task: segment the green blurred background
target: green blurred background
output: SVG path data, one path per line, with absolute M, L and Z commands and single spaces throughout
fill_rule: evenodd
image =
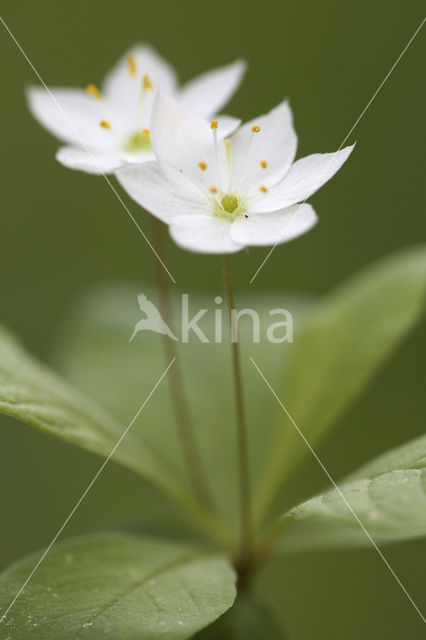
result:
M 22 2 L 2 1 L 2 16 L 47 84 L 69 86 L 99 85 L 105 72 L 130 45 L 141 40 L 150 43 L 175 65 L 183 82 L 204 70 L 243 57 L 250 63 L 246 80 L 226 111 L 246 119 L 267 111 L 284 97 L 290 98 L 300 143 L 298 156 L 337 148 L 422 20 L 422 2 L 383 1 L 255 1 L 107 2 L 92 0 Z M 39 82 L 10 37 L 0 26 L 0 57 L 3 67 L 0 129 L 2 170 L 1 207 L 1 322 L 13 327 L 32 351 L 49 359 L 55 334 L 78 296 L 93 285 L 113 278 L 153 282 L 152 254 L 103 179 L 66 170 L 53 159 L 58 145 L 27 113 L 23 87 Z M 332 182 L 311 199 L 321 217 L 317 229 L 295 242 L 276 249 L 252 285 L 248 282 L 267 253 L 262 248 L 239 254 L 232 259 L 236 290 L 283 288 L 322 293 L 376 258 L 425 238 L 423 136 L 425 97 L 423 80 L 425 33 L 420 33 L 348 141 L 359 141 L 347 165 Z M 420 638 L 422 627 L 417 614 L 376 554 L 371 551 L 343 552 L 302 555 L 280 561 L 264 571 L 263 582 L 280 586 L 266 589 L 270 601 L 282 614 L 294 640 L 317 638 Z M 16 422 L 0 418 L 0 480 L 2 489 L 0 567 L 31 550 L 46 546 L 98 468 L 98 459 L 52 440 Z M 381 451 L 424 432 L 426 328 L 420 327 L 407 341 L 320 451 L 332 475 L 339 477 Z M 111 463 L 63 534 L 68 535 L 142 517 L 143 509 L 139 496 L 144 483 Z M 222 287 L 220 261 L 214 257 L 197 257 L 170 244 L 168 263 L 182 291 L 201 289 L 219 293 Z M 421 605 L 426 592 L 425 543 L 418 542 L 387 548 L 387 557 L 412 596 Z M 146 234 L 150 233 L 149 217 L 126 199 Z M 312 462 L 303 471 L 321 489 L 325 481 Z M 151 502 L 162 507 L 153 491 Z

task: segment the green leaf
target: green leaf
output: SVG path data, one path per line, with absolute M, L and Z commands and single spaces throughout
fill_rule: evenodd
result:
M 64 382 L 54 373 L 27 354 L 15 338 L 5 329 L 0 326 L 0 411 L 37 427 L 44 431 L 60 437 L 92 451 L 104 453 L 105 447 L 111 443 L 111 434 L 116 427 L 108 416 L 80 393 Z
M 119 534 L 109 535 L 105 534 L 78 538 L 61 544 L 51 550 L 7 615 L 0 627 L 1 638 L 45 640 L 77 640 L 106 638 L 132 640 L 183 640 L 212 622 L 232 605 L 236 595 L 234 571 L 223 556 L 202 549 Z M 0 600 L 2 611 L 6 609 L 32 570 L 40 554 L 19 561 L 0 574 Z
M 339 489 L 365 528 L 377 544 L 413 539 L 426 536 L 426 435 L 382 455 L 370 462 L 339 484 Z M 288 552 L 314 548 L 345 546 L 369 546 L 371 542 L 338 491 L 334 489 L 309 500 L 291 510 L 277 525 L 281 532 L 279 542 L 280 550 Z
M 303 434 L 312 446 L 330 430 L 337 420 L 368 384 L 377 370 L 390 355 L 424 313 L 426 285 L 426 251 L 424 247 L 416 247 L 380 261 L 345 283 L 318 305 L 296 335 L 284 384 L 275 389 Z M 270 451 L 269 464 L 257 497 L 257 511 L 259 518 L 265 513 L 275 493 L 305 455 L 310 455 L 306 445 L 282 410 L 281 418 L 277 425 L 277 433 Z M 269 375 L 267 361 L 258 360 L 258 365 L 268 379 Z
M 87 391 L 113 415 L 122 420 L 140 400 L 141 390 L 150 388 L 158 371 L 165 366 L 163 336 L 147 331 L 139 332 L 129 345 L 129 340 L 135 325 L 143 316 L 138 304 L 137 294 L 142 291 L 155 303 L 158 295 L 141 285 L 124 284 L 105 286 L 89 293 L 76 307 L 55 347 L 56 364 L 72 383 Z M 192 333 L 188 343 L 173 343 L 178 350 L 177 364 L 189 404 L 195 434 L 216 506 L 226 527 L 236 532 L 238 524 L 238 487 L 234 389 L 226 303 L 215 302 L 215 295 L 205 296 L 191 293 L 189 297 L 190 318 L 200 309 L 208 310 L 198 324 L 210 342 L 204 344 Z M 311 306 L 308 298 L 278 291 L 259 294 L 236 295 L 237 309 L 250 308 L 258 312 L 261 319 L 260 343 L 252 343 L 252 319 L 245 317 L 240 322 L 240 340 L 249 432 L 253 485 L 257 484 L 267 462 L 267 456 L 279 408 L 271 401 L 267 391 L 262 386 L 249 360 L 250 355 L 267 359 L 272 370 L 271 376 L 275 383 L 281 381 L 287 352 L 292 349 L 291 343 L 274 344 L 265 339 L 266 327 L 283 318 L 269 316 L 270 309 L 287 308 L 293 313 L 295 325 Z M 173 470 L 177 485 L 190 492 L 176 430 L 176 424 L 167 381 L 158 388 L 152 402 L 145 407 L 143 424 L 133 430 L 141 448 L 162 460 L 165 466 Z M 181 296 L 173 288 L 174 330 L 181 337 Z M 222 314 L 223 341 L 215 342 L 215 311 Z
M 127 416 L 117 420 L 111 418 L 108 412 L 100 408 L 57 374 L 28 354 L 13 336 L 6 330 L 0 327 L 0 412 L 15 417 L 45 432 L 106 458 L 117 444 L 133 416 L 153 387 L 161 372 L 153 370 L 151 374 L 150 387 L 141 388 L 138 399 L 128 406 Z M 114 460 L 142 475 L 161 488 L 195 515 L 201 517 L 197 506 L 191 495 L 182 488 L 171 468 L 162 461 L 161 457 L 153 454 L 135 435 L 134 431 L 144 425 L 144 411 L 126 435 L 114 454 Z M 155 404 L 155 394 L 151 402 Z
M 200 632 L 195 636 L 196 640 L 258 640 L 263 637 L 269 640 L 285 640 L 287 636 L 282 627 L 282 624 L 265 604 L 252 595 L 248 596 L 238 597 L 233 607 L 229 610 L 213 624 Z

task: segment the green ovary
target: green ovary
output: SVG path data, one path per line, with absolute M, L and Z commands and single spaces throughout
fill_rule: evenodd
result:
M 137 132 L 129 136 L 129 137 L 125 144 L 125 150 L 129 152 L 136 152 L 151 151 L 152 149 L 149 135 L 141 132 Z
M 243 199 L 238 195 L 229 194 L 225 194 L 220 201 L 214 199 L 215 213 L 218 216 L 226 219 L 232 221 L 243 214 L 245 209 Z
M 225 195 L 222 200 L 221 203 L 224 210 L 228 213 L 232 214 L 238 206 L 238 198 L 232 195 Z

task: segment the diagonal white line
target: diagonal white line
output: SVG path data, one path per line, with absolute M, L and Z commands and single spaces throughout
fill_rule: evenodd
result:
M 0 619 L 0 624 L 5 621 L 7 615 L 45 558 L 63 531 L 98 478 L 117 449 L 144 408 L 166 375 L 176 359 L 176 357 L 174 357 L 160 377 L 147 397 L 109 454 L 71 511 L 50 543 L 13 599 L 3 614 Z
M 352 126 L 347 134 L 346 134 L 336 152 L 340 151 L 375 99 L 394 70 L 404 55 L 423 26 L 426 18 L 424 18 L 390 69 L 383 80 L 378 87 Z M 274 244 L 254 274 L 250 280 L 251 285 L 277 246 L 279 245 L 282 238 L 293 222 L 303 204 L 305 204 L 308 197 L 301 203 L 300 203 L 293 215 L 283 229 L 283 233 L 279 240 Z M 326 163 L 320 177 L 320 180 L 333 162 L 333 158 L 331 158 L 329 162 Z
M 76 135 L 81 145 L 88 154 L 90 158 L 98 168 L 101 174 L 116 197 L 158 260 L 174 284 L 176 284 L 176 281 L 153 246 L 114 186 L 81 137 L 78 131 L 63 109 L 62 107 L 46 84 L 38 71 L 2 17 L 0 15 L 0 20 L 4 27 L 19 50 L 45 89 L 67 123 L 72 129 Z
M 329 480 L 336 490 L 347 507 L 362 530 L 386 566 L 425 624 L 426 620 L 419 608 L 414 601 L 401 581 L 398 577 L 364 525 L 324 465 L 296 423 L 260 369 L 251 355 L 250 360 L 273 395 L 312 454 L 326 475 Z

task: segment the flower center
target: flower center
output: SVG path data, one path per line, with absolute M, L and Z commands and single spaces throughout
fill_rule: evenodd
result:
M 215 215 L 228 220 L 231 222 L 245 213 L 245 209 L 244 200 L 237 194 L 221 194 L 221 199 L 214 199 L 214 205 Z
M 222 199 L 221 203 L 224 210 L 227 212 L 232 214 L 238 206 L 238 200 L 236 196 L 232 195 L 225 195 Z
M 225 146 L 227 165 L 227 187 L 223 188 L 221 182 L 221 177 L 219 163 L 218 140 L 218 120 L 212 120 L 210 126 L 212 131 L 215 151 L 217 178 L 217 185 L 210 185 L 210 192 L 214 195 L 218 195 L 213 198 L 215 214 L 230 221 L 232 221 L 243 215 L 247 218 L 245 203 L 245 194 L 241 195 L 233 189 L 233 177 L 231 151 L 232 143 L 232 139 L 224 139 L 223 142 Z M 245 156 L 242 161 L 243 167 L 245 163 L 250 150 L 253 136 L 260 132 L 260 126 L 254 125 L 251 129 L 251 135 Z M 207 171 L 207 165 L 203 160 L 198 163 L 199 168 L 203 171 Z M 264 160 L 259 163 L 263 169 L 268 166 L 268 162 Z M 262 185 L 259 189 L 263 192 L 267 191 L 266 187 Z
M 130 135 L 125 143 L 124 147 L 126 151 L 131 152 L 151 151 L 152 149 L 150 138 L 149 129 L 145 129 Z

